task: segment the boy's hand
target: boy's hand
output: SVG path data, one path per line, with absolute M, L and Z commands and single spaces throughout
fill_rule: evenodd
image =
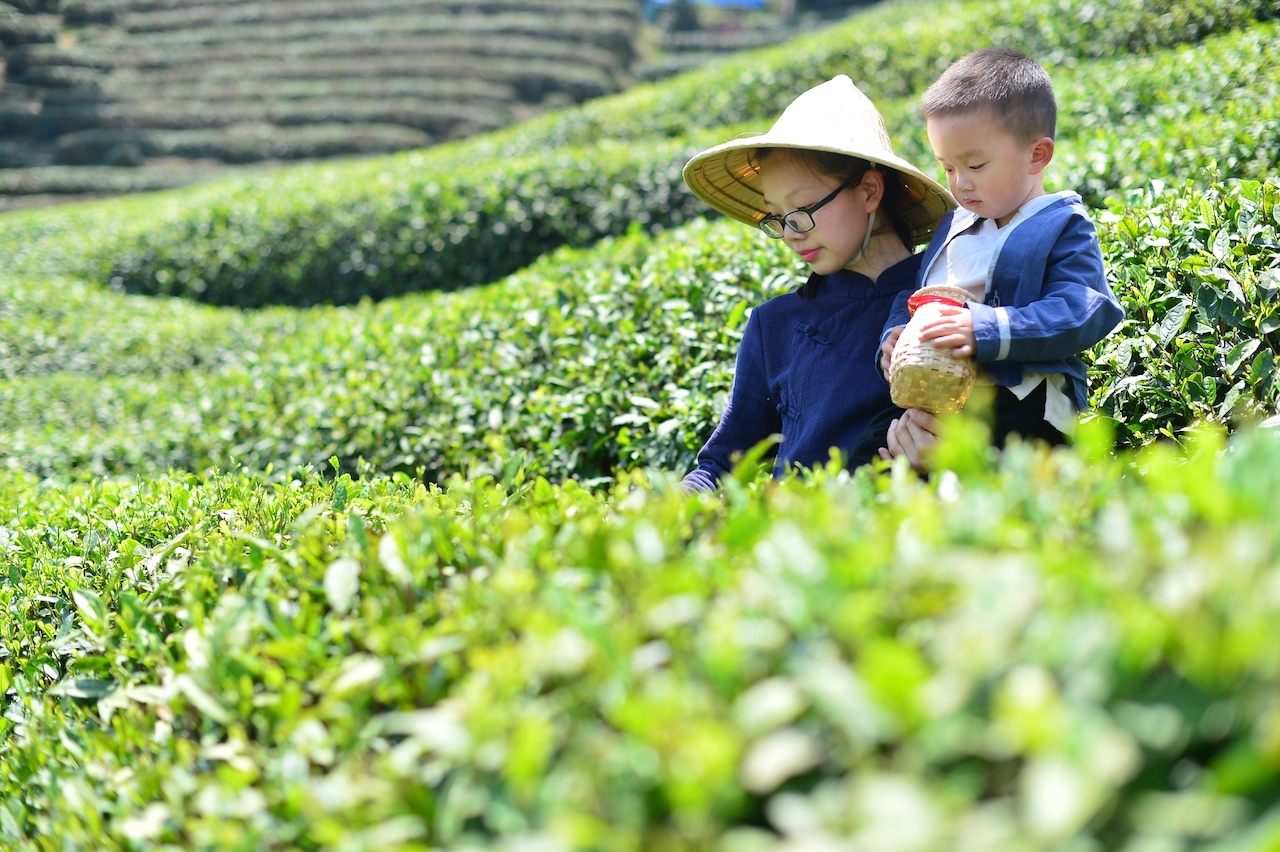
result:
M 904 326 L 896 326 L 891 331 L 881 345 L 882 355 L 880 361 L 880 367 L 885 377 L 888 377 L 893 353 L 897 341 L 902 333 Z
M 976 338 L 973 328 L 973 320 L 971 312 L 965 307 L 948 306 L 944 305 L 940 309 L 941 317 L 921 327 L 920 340 L 931 341 L 937 348 L 949 350 L 951 355 L 956 358 L 973 357 L 976 353 Z

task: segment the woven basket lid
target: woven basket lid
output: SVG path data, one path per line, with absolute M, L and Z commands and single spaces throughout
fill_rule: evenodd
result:
M 914 315 L 916 302 L 921 296 L 934 296 L 953 300 L 962 304 L 973 299 L 973 294 L 965 289 L 951 285 L 939 284 L 920 288 L 914 292 L 908 301 L 908 308 L 910 313 Z

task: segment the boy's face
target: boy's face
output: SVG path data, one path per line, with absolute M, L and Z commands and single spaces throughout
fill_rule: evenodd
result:
M 861 185 L 849 187 L 812 214 L 814 228 L 801 234 L 788 227 L 784 229 L 783 240 L 815 273 L 827 275 L 847 267 L 858 255 L 861 249 L 870 211 L 875 206 L 868 203 L 866 190 Z M 760 167 L 760 183 L 769 212 L 779 216 L 816 204 L 838 187 L 842 181 L 832 177 L 820 176 L 780 151 L 769 158 Z
M 1000 128 L 992 111 L 983 109 L 969 112 L 932 116 L 926 120 L 928 136 L 936 157 L 944 169 L 951 193 L 962 207 L 982 217 L 994 219 L 998 227 L 1003 227 L 1026 201 L 1044 194 L 1042 172 L 1052 156 L 1053 140 L 1046 137 L 1025 144 Z

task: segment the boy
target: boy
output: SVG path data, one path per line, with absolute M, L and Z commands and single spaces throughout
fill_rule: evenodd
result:
M 1079 354 L 1103 338 L 1122 319 L 1122 311 L 1106 280 L 1096 233 L 1076 192 L 1045 194 L 1043 172 L 1053 156 L 1057 109 L 1049 77 L 1039 65 L 1014 49 L 988 48 L 970 54 L 951 65 L 923 96 L 921 106 L 931 146 L 947 177 L 950 191 L 961 207 L 943 219 L 923 257 L 917 286 L 948 284 L 969 290 L 973 298 L 962 307 L 943 307 L 943 316 L 925 329 L 921 337 L 957 357 L 975 357 L 986 380 L 996 385 L 993 441 L 1002 446 L 1010 433 L 1061 445 L 1087 401 L 1086 371 Z M 927 414 L 912 410 L 891 425 L 884 457 L 906 453 L 918 464 L 920 424 L 933 424 Z M 908 319 L 905 291 L 895 302 L 882 337 L 880 368 L 886 376 L 895 343 Z

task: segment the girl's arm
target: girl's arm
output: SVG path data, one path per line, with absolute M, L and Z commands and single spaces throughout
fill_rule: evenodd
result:
M 778 402 L 769 392 L 758 312 L 753 312 L 748 321 L 738 353 L 729 403 L 715 431 L 698 454 L 698 467 L 686 475 L 682 483 L 687 490 L 713 490 L 721 477 L 731 473 L 736 455 L 747 451 L 772 434 L 781 432 L 781 417 L 777 409 Z

